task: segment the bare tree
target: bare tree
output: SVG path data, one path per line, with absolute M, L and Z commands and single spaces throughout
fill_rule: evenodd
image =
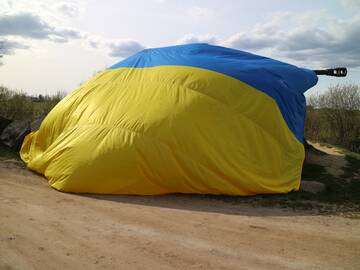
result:
M 309 115 L 315 111 L 309 110 L 308 129 L 314 129 L 314 122 L 318 127 L 316 134 L 318 137 L 322 137 L 321 133 L 326 133 L 328 137 L 333 139 L 334 142 L 348 147 L 350 143 L 360 137 L 360 87 L 357 85 L 347 84 L 349 85 L 341 85 L 331 86 L 328 91 L 323 94 L 309 97 L 308 103 L 311 107 L 311 108 L 316 110 L 317 116 Z M 322 123 L 318 121 L 326 121 L 326 123 Z

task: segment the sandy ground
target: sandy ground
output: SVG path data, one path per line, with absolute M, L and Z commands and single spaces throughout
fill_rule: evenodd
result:
M 178 195 L 153 197 L 131 196 L 112 196 L 78 195 L 61 193 L 49 188 L 45 179 L 25 170 L 10 162 L 0 162 L 0 269 L 248 269 L 360 269 L 360 220 L 334 216 L 323 216 L 273 208 L 252 207 L 245 204 L 234 204 L 229 200 L 223 201 L 201 196 L 186 196 Z
M 341 149 L 338 148 L 333 146 L 326 146 L 319 143 L 315 143 L 311 142 L 307 142 L 314 147 L 322 152 L 328 154 L 325 156 L 321 155 L 317 155 L 311 152 L 308 152 L 306 156 L 307 160 L 309 163 L 313 163 L 321 165 L 325 167 L 327 172 L 337 177 L 341 176 L 344 172 L 343 168 L 346 167 L 347 163 L 345 156 Z

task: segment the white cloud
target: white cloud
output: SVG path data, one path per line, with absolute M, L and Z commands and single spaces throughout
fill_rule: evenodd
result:
M 346 9 L 352 12 L 359 12 L 360 10 L 360 1 L 358 0 L 340 0 L 340 2 L 343 6 Z
M 209 35 L 198 35 L 188 34 L 179 39 L 176 43 L 179 44 L 199 43 L 203 43 L 216 44 L 218 43 L 218 41 L 216 37 Z
M 69 17 L 76 17 L 79 13 L 79 9 L 77 5 L 73 2 L 59 2 L 61 3 L 57 3 L 55 6 L 58 11 Z
M 110 57 L 124 58 L 129 56 L 144 49 L 146 47 L 139 42 L 131 39 L 128 39 L 108 40 L 98 36 L 90 36 L 87 40 L 87 44 L 90 48 L 101 51 L 106 52 Z
M 40 39 L 46 39 L 51 40 L 55 42 L 66 42 L 71 39 L 77 39 L 81 38 L 83 34 L 78 31 L 74 29 L 66 28 L 55 27 L 49 24 L 37 15 L 27 12 L 18 12 L 20 13 L 8 14 L 0 14 L 0 36 L 18 36 L 23 38 Z
M 3 56 L 11 55 L 15 53 L 15 50 L 22 49 L 28 49 L 29 47 L 28 45 L 21 43 L 23 42 L 13 41 L 9 41 L 5 39 L 0 39 L 0 66 L 4 65 L 3 64 L 2 60 Z
M 89 36 L 87 40 L 87 44 L 90 48 L 95 49 L 99 49 L 100 47 L 104 47 L 105 43 L 103 39 L 101 37 L 95 36 Z
M 236 33 L 221 43 L 225 46 L 267 54 L 269 56 L 279 58 L 307 66 L 318 67 L 327 67 L 337 65 L 342 65 L 350 67 L 360 67 L 360 41 L 360 18 L 355 16 L 347 20 L 339 20 L 334 18 L 323 11 L 318 12 L 309 12 L 301 15 L 289 14 L 283 14 L 283 16 L 274 16 L 269 18 L 266 23 L 256 25 L 253 30 L 246 32 L 242 32 Z
M 117 40 L 115 41 L 109 41 L 108 40 L 107 45 L 110 50 L 109 55 L 113 57 L 126 57 L 144 49 L 145 48 L 143 45 L 136 41 L 132 40 Z
M 11 8 L 12 10 L 14 6 L 14 2 L 10 0 L 4 0 L 0 2 L 0 7 L 2 11 L 2 12 L 6 12 L 11 10 Z
M 25 49 L 29 48 L 29 46 L 22 43 L 16 41 L 0 40 L 0 55 L 9 55 L 13 54 L 16 49 Z

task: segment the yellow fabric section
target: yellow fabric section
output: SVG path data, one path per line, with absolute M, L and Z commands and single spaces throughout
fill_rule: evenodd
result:
M 28 135 L 24 141 L 21 151 L 21 156 L 30 169 L 45 175 L 48 179 L 51 186 L 61 191 L 118 194 L 144 194 L 189 193 L 247 195 L 262 193 L 285 193 L 299 188 L 304 152 L 303 146 L 288 128 L 274 100 L 265 94 L 231 77 L 215 72 L 198 68 L 178 66 L 159 66 L 148 68 L 126 68 L 107 70 L 97 75 L 65 98 L 52 110 L 43 122 L 39 130 Z

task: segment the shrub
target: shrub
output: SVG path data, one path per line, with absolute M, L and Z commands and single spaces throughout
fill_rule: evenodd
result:
M 36 97 L 31 97 L 20 91 L 11 90 L 5 87 L 0 86 L 0 115 L 6 118 L 14 120 L 33 120 L 43 113 L 47 114 L 65 95 L 63 92 L 59 92 L 52 96 L 48 95 L 40 95 Z
M 5 87 L 0 87 L 0 115 L 9 119 L 19 120 L 23 120 L 29 118 L 29 115 L 32 115 L 32 107 L 31 98 L 24 93 L 20 91 L 16 91 L 10 90 Z
M 330 87 L 328 91 L 323 94 L 311 96 L 308 100 L 308 108 L 305 129 L 306 137 L 314 140 L 338 144 L 346 147 L 350 147 L 352 143 L 360 138 L 360 87 L 356 85 L 338 85 Z

